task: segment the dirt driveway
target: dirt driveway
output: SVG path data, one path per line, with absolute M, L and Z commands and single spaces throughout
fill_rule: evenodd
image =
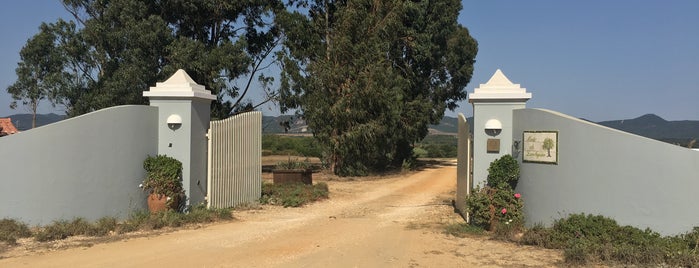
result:
M 443 225 L 461 220 L 454 213 L 450 203 L 454 196 L 456 167 L 452 164 L 428 169 L 408 176 L 392 177 L 366 181 L 329 181 L 331 199 L 301 208 L 284 208 L 265 206 L 261 209 L 235 212 L 236 221 L 210 225 L 197 229 L 184 230 L 158 235 L 100 244 L 89 247 L 74 248 L 0 260 L 0 267 L 504 267 L 552 267 L 561 263 L 561 252 L 494 241 L 484 237 L 456 238 L 443 234 Z

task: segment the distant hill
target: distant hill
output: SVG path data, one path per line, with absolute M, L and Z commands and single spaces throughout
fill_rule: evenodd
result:
M 454 135 L 458 133 L 458 120 L 456 117 L 444 116 L 438 125 L 428 125 L 430 135 Z M 470 129 L 473 129 L 473 117 L 468 117 L 467 119 Z
M 597 123 L 602 125 L 623 131 L 654 139 L 685 146 L 690 141 L 694 139 L 699 139 L 699 121 L 686 120 L 678 121 L 668 121 L 654 114 L 647 114 L 634 119 L 606 121 Z M 695 147 L 699 145 L 698 143 Z
M 31 129 L 32 125 L 32 114 L 15 114 L 7 117 L 11 118 L 12 122 L 19 131 L 25 131 Z M 66 118 L 65 115 L 60 115 L 53 113 L 49 114 L 37 114 L 36 125 L 38 127 L 60 121 Z
M 675 144 L 684 144 L 695 138 L 699 140 L 699 121 L 686 120 L 678 121 L 668 121 L 654 114 L 647 114 L 640 117 L 632 119 L 619 120 L 596 122 L 598 124 L 623 131 L 646 137 L 663 141 Z M 431 134 L 458 133 L 457 119 L 453 117 L 449 117 L 445 116 L 439 125 L 430 125 Z M 467 118 L 471 128 L 473 130 L 473 117 Z M 591 122 L 590 120 L 582 119 Z
M 687 120 L 681 121 L 668 121 L 654 114 L 647 114 L 634 119 L 607 121 L 599 122 L 598 124 L 643 136 L 655 139 L 678 139 L 699 138 L 699 121 L 691 121 Z
M 305 120 L 301 119 L 297 116 L 293 115 L 283 115 L 279 116 L 263 116 L 262 121 L 262 133 L 309 133 L 306 125 Z M 287 131 L 285 131 L 285 127 L 288 127 Z

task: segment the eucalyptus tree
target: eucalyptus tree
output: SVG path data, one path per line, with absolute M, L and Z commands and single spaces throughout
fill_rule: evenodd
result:
M 57 47 L 56 42 L 57 38 L 56 33 L 52 30 L 52 26 L 47 24 L 41 24 L 39 33 L 30 38 L 20 51 L 20 61 L 16 70 L 17 80 L 5 90 L 15 99 L 9 106 L 13 109 L 17 108 L 19 102 L 30 110 L 32 114 L 32 128 L 36 127 L 36 116 L 38 107 L 41 101 L 52 98 L 61 85 L 63 75 L 62 68 L 65 56 Z
M 278 46 L 280 38 L 279 32 L 273 23 L 276 13 L 286 7 L 278 0 L 257 0 L 241 1 L 219 0 L 162 0 L 158 1 L 122 0 L 62 0 L 63 5 L 72 16 L 70 20 L 59 20 L 48 25 L 56 35 L 55 44 L 60 53 L 66 57 L 62 62 L 62 69 L 50 71 L 65 77 L 64 83 L 55 91 L 54 102 L 65 106 L 68 114 L 72 116 L 111 106 L 126 104 L 143 104 L 147 101 L 142 96 L 142 92 L 181 68 L 186 70 L 194 80 L 204 85 L 219 97 L 212 105 L 213 117 L 225 118 L 235 111 L 247 111 L 251 104 L 246 101 L 256 79 L 260 81 L 268 100 L 277 94 L 269 86 L 275 76 L 266 70 L 274 61 L 274 52 Z
M 408 163 L 412 158 L 412 146 L 428 134 L 428 125 L 438 123 L 447 109 L 455 109 L 458 101 L 466 98 L 465 87 L 471 79 L 478 44 L 469 34 L 468 30 L 456 22 L 461 6 L 460 1 L 398 0 L 375 1 L 365 0 L 289 1 L 294 8 L 276 18 L 285 35 L 284 44 L 280 94 L 282 110 L 295 109 L 307 121 L 315 136 L 326 149 L 328 162 L 335 173 L 341 175 L 362 175 L 370 171 Z

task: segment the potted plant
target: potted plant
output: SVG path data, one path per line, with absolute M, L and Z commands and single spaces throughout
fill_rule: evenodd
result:
M 284 183 L 303 183 L 308 185 L 312 185 L 312 172 L 308 158 L 304 161 L 293 160 L 289 157 L 288 161 L 278 162 L 273 172 L 273 181 L 275 184 Z
M 171 209 L 177 209 L 182 196 L 184 196 L 184 192 L 182 184 L 182 164 L 179 160 L 163 155 L 158 155 L 154 157 L 148 156 L 142 165 L 146 171 L 146 177 L 141 185 L 144 190 L 149 192 L 148 203 L 149 211 L 156 212 Z

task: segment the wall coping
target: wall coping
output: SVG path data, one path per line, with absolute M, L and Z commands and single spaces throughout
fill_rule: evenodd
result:
M 469 101 L 470 103 L 486 101 L 489 102 L 497 101 L 508 102 L 525 102 L 531 98 L 533 94 L 526 92 L 526 88 L 521 88 L 519 84 L 513 84 L 504 74 L 500 69 L 497 69 L 493 76 L 489 80 L 486 84 L 480 84 L 479 88 L 475 88 L 474 93 L 469 93 Z
M 150 91 L 144 91 L 143 96 L 145 97 L 162 99 L 171 98 L 175 98 L 180 99 L 184 98 L 189 99 L 194 99 L 215 100 L 218 98 L 214 95 L 202 85 L 197 84 L 184 70 L 180 69 L 164 82 L 158 82 L 155 87 L 150 87 Z

